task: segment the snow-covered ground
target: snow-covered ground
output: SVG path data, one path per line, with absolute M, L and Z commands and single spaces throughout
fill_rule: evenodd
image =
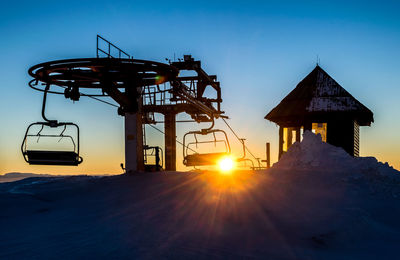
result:
M 88 176 L 29 178 L 19 181 L 0 184 L 0 259 L 66 258 L 70 259 L 105 258 L 109 259 L 144 258 L 152 259 L 165 258 L 252 258 L 275 259 L 399 259 L 398 247 L 400 243 L 400 177 L 399 172 L 373 158 L 352 158 L 340 149 L 321 142 L 317 136 L 306 132 L 302 143 L 296 143 L 269 171 L 237 172 L 231 175 L 184 172 L 148 173 L 132 176 L 93 177 Z
M 31 177 L 52 177 L 52 175 L 46 174 L 38 174 L 28 173 L 10 172 L 12 173 L 7 173 L 3 175 L 0 175 L 0 183 L 17 181 L 20 180 Z

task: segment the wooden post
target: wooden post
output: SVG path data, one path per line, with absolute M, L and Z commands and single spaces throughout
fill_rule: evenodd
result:
M 300 142 L 301 137 L 300 134 L 301 128 L 299 127 L 297 127 L 295 131 L 296 131 L 296 142 Z
M 280 158 L 283 153 L 283 127 L 281 126 L 279 126 L 279 148 L 278 159 L 280 159 Z
M 305 121 L 304 124 L 304 131 L 309 130 L 307 131 L 312 131 L 312 122 L 310 121 Z
M 125 113 L 125 165 L 126 173 L 130 174 L 135 172 L 144 170 L 143 147 L 143 133 L 142 128 L 141 117 L 140 113 Z
M 289 148 L 292 144 L 293 135 L 292 132 L 293 128 L 289 127 L 287 129 L 287 138 L 286 136 L 287 144 L 287 151 Z
M 165 167 L 166 171 L 176 171 L 176 116 L 174 112 L 170 112 L 165 114 L 165 126 L 164 124 L 165 130 Z
M 270 168 L 270 144 L 268 141 L 266 144 L 266 158 L 267 168 Z

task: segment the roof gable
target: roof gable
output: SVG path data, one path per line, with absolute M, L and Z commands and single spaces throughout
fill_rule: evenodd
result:
M 320 67 L 317 65 L 314 70 L 303 79 L 278 105 L 267 114 L 265 118 L 278 124 L 280 121 L 291 120 L 298 118 L 312 117 L 314 115 L 319 115 L 337 113 L 347 113 L 347 115 L 352 116 L 361 125 L 369 125 L 373 120 L 373 115 L 371 111 L 357 100 L 331 77 Z

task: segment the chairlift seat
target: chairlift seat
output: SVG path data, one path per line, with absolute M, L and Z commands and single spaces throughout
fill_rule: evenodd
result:
M 199 153 L 194 154 L 186 155 L 184 159 L 184 165 L 189 166 L 198 166 L 215 165 L 224 157 L 229 156 L 229 153 L 225 152 L 220 152 L 218 153 L 211 153 L 197 154 Z
M 72 166 L 76 166 L 82 162 L 82 158 L 76 153 L 72 151 L 55 151 L 33 150 L 27 150 L 24 154 L 27 158 L 27 162 L 32 165 L 59 165 Z

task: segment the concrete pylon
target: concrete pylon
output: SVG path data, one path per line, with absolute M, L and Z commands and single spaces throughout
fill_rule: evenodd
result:
M 142 119 L 139 113 L 125 113 L 125 165 L 126 173 L 131 174 L 129 173 L 134 173 L 138 171 L 143 171 L 144 169 L 143 141 Z
M 168 171 L 176 171 L 176 115 L 174 112 L 172 112 L 164 114 L 165 118 L 165 126 L 164 124 L 165 130 L 165 170 Z

